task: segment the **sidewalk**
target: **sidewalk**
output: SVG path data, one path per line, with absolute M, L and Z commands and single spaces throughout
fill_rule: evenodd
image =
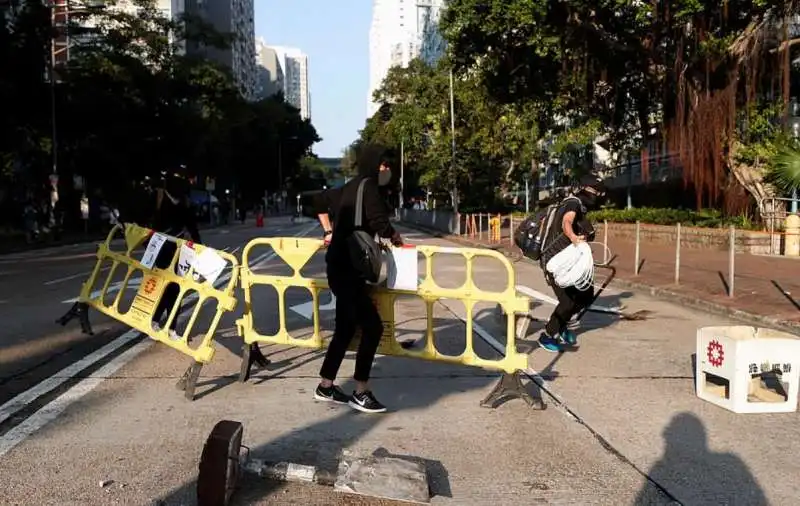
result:
M 679 284 L 675 284 L 675 246 L 641 241 L 639 257 L 640 273 L 635 275 L 635 242 L 609 237 L 608 242 L 612 266 L 616 269 L 615 282 L 630 288 L 648 291 L 652 294 L 688 306 L 793 330 L 800 330 L 800 259 L 777 256 L 763 256 L 741 253 L 735 254 L 734 273 L 734 297 L 728 297 L 729 257 L 727 251 L 681 248 Z M 482 238 L 457 237 L 458 241 L 499 249 L 513 257 L 520 257 L 519 249 L 510 245 L 508 224 L 501 231 L 501 241 L 490 243 L 485 229 Z M 598 243 L 593 249 L 596 256 L 602 257 L 604 248 Z M 597 242 L 603 243 L 602 233 L 598 233 Z

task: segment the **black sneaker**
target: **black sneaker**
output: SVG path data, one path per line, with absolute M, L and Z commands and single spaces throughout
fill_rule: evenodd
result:
M 379 413 L 386 412 L 387 408 L 378 401 L 370 390 L 362 393 L 353 392 L 353 394 L 349 402 L 349 406 L 359 411 L 367 413 Z
M 331 402 L 339 404 L 347 404 L 352 399 L 347 395 L 336 385 L 326 388 L 318 385 L 314 393 L 314 398 L 320 401 Z

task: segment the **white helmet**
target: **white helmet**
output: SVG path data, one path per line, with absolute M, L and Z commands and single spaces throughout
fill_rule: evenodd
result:
M 553 275 L 555 283 L 562 288 L 573 286 L 582 291 L 586 290 L 593 284 L 594 268 L 594 262 L 591 248 L 587 242 L 581 242 L 576 245 L 572 243 L 550 259 L 545 266 L 547 271 Z

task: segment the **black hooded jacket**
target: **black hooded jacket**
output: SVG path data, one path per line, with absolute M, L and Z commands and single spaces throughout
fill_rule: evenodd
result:
M 333 235 L 326 256 L 326 263 L 339 274 L 354 274 L 347 244 L 347 239 L 355 229 L 355 206 L 358 188 L 362 180 L 366 179 L 363 196 L 362 227 L 368 234 L 390 239 L 396 233 L 390 222 L 390 212 L 382 196 L 377 182 L 379 169 L 384 149 L 377 146 L 363 146 L 358 153 L 356 163 L 359 174 L 341 187 L 323 192 L 317 200 L 315 207 L 318 214 L 330 214 L 333 219 Z
M 185 228 L 194 242 L 201 242 L 195 214 L 189 198 L 189 187 L 179 181 L 169 181 L 165 188 L 171 197 L 177 201 L 175 202 L 165 193 L 156 211 L 153 221 L 153 229 L 168 235 L 176 236 L 182 233 Z

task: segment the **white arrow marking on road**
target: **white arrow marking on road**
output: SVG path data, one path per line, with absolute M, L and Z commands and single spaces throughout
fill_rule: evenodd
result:
M 313 315 L 313 301 L 309 301 L 305 303 L 290 307 L 291 310 L 297 313 L 307 319 L 312 321 Z M 336 305 L 336 298 L 332 294 L 330 303 L 328 303 L 319 307 L 319 311 L 330 311 L 335 309 Z
M 106 293 L 113 293 L 120 290 L 123 284 L 123 281 L 119 281 L 109 286 Z M 137 288 L 141 283 L 141 277 L 130 279 L 127 286 L 127 289 L 133 288 Z M 103 293 L 101 289 L 93 291 L 89 298 L 94 299 L 102 295 Z M 77 297 L 62 301 L 62 303 L 67 304 L 72 304 L 79 301 L 81 297 Z
M 552 305 L 558 305 L 558 300 L 548 295 L 523 285 L 516 285 L 516 290 L 530 297 L 543 302 L 546 302 Z M 618 314 L 624 309 L 621 307 L 606 306 L 594 304 L 590 308 L 590 309 L 601 312 L 614 314 Z

